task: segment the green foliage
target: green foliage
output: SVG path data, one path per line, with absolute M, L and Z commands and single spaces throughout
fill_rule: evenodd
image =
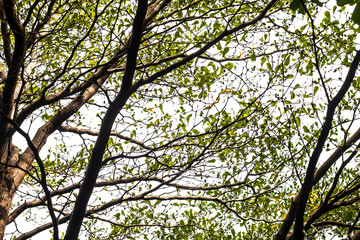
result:
M 356 0 L 337 0 L 337 5 L 340 6 L 350 5 L 351 6 L 355 5 L 355 7 L 352 13 L 351 19 L 354 23 L 359 24 L 360 24 L 360 1 Z M 306 13 L 306 4 L 308 4 L 310 3 L 305 0 L 292 0 L 290 4 L 290 9 L 294 11 L 298 11 L 299 13 L 304 14 Z M 321 6 L 324 4 L 318 0 L 311 0 L 311 3 L 313 3 L 319 6 Z
M 31 136 L 43 131 L 49 134 L 41 140 L 48 141 L 40 155 L 47 174 L 47 186 L 54 194 L 53 203 L 60 220 L 72 212 L 101 128 L 112 125 L 106 149 L 102 158 L 101 169 L 90 201 L 81 237 L 98 239 L 271 239 L 278 233 L 294 199 L 303 186 L 309 162 L 323 130 L 328 108 L 336 94 L 340 90 L 359 44 L 355 25 L 360 23 L 360 5 L 359 1 L 339 0 L 336 7 L 330 3 L 316 0 L 279 1 L 257 22 L 252 22 L 270 1 L 174 1 L 167 3 L 158 0 L 148 9 L 156 9 L 163 2 L 164 7 L 145 23 L 130 93 L 113 123 L 104 122 L 105 114 L 123 88 L 129 42 L 131 38 L 133 20 L 137 6 L 135 1 L 74 1 L 56 2 L 49 22 L 39 30 L 36 40 L 30 44 L 25 57 L 20 79 L 26 83 L 17 104 L 15 119 Z M 336 107 L 316 169 L 320 168 L 334 151 L 340 151 L 342 156 L 311 189 L 304 214 L 306 219 L 312 219 L 317 211 L 324 210 L 305 230 L 309 238 L 320 239 L 332 234 L 338 237 L 345 237 L 352 223 L 358 227 L 356 220 L 359 209 L 358 190 L 359 183 L 357 158 L 342 166 L 359 148 L 353 145 L 345 151 L 341 149 L 357 129 L 359 114 L 359 97 L 360 78 L 356 75 L 349 89 Z M 28 174 L 16 194 L 12 209 L 17 209 L 23 202 L 37 202 L 44 189 L 39 185 L 39 165 L 34 163 L 26 168 Z M 29 36 L 36 31 L 37 23 L 44 20 L 48 3 L 37 4 L 31 1 L 20 1 L 17 6 L 19 19 L 28 22 L 24 26 Z M 17 225 L 25 219 L 37 227 L 48 222 L 47 211 L 41 208 L 31 209 L 14 219 Z M 78 108 L 73 108 L 55 129 L 47 130 L 61 121 L 51 121 L 84 98 L 92 91 L 97 92 Z M 20 225 L 16 231 L 7 233 L 9 237 L 18 236 L 24 231 Z M 354 6 L 354 12 L 350 15 L 348 5 Z M 1 47 L 6 39 L 1 38 Z M 44 205 L 44 200 L 37 205 Z

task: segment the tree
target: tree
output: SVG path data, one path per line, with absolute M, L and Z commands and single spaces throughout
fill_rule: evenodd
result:
M 26 239 L 50 230 L 53 239 L 182 239 L 281 239 L 326 238 L 330 235 L 358 239 L 360 234 L 358 155 L 360 132 L 358 127 L 360 78 L 356 76 L 360 58 L 357 39 L 358 1 L 321 2 L 313 1 L 176 1 L 165 0 L 111 1 L 44 0 L 26 1 L 2 0 L 0 7 L 1 30 L 0 135 L 1 176 L 0 181 L 0 238 Z M 28 231 L 24 222 L 30 222 L 34 228 Z M 356 4 L 355 11 L 347 4 Z

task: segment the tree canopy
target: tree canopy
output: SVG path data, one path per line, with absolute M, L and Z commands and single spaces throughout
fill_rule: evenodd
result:
M 357 70 L 360 60 L 359 44 L 360 2 L 356 0 L 325 1 L 319 0 L 266 0 L 262 1 L 242 0 L 176 0 L 109 0 L 30 0 L 26 1 L 2 0 L 0 4 L 1 37 L 0 50 L 0 239 L 35 239 L 41 234 L 55 240 L 94 239 L 318 239 L 360 239 L 360 183 L 359 168 L 360 130 L 359 126 L 360 78 Z

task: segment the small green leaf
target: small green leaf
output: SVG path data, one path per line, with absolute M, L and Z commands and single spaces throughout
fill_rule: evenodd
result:
M 313 92 L 314 96 L 319 89 L 319 86 L 315 86 Z
M 306 125 L 305 126 L 304 124 L 303 129 L 305 133 L 309 133 L 310 131 Z
M 256 56 L 254 52 L 250 57 L 251 59 L 251 61 L 256 61 Z
M 261 65 L 262 65 L 266 62 L 266 58 L 264 57 L 262 57 L 261 60 Z
M 224 57 L 228 51 L 229 53 L 229 47 L 225 47 L 223 53 Z
M 273 72 L 272 67 L 270 63 L 267 63 L 266 65 L 268 70 L 271 72 Z
M 288 56 L 285 60 L 284 64 L 286 65 L 284 66 L 288 66 L 290 62 L 290 56 Z
M 325 11 L 324 14 L 326 17 L 326 18 L 330 18 L 330 12 L 329 11 Z
M 294 99 L 295 97 L 295 96 L 294 92 L 291 92 L 291 99 Z

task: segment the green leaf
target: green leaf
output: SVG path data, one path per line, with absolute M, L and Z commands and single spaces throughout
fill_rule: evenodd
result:
M 272 67 L 270 63 L 267 63 L 266 65 L 268 70 L 271 72 L 273 72 Z
M 290 56 L 288 56 L 285 60 L 284 64 L 286 65 L 284 66 L 288 66 L 290 62 Z
M 316 94 L 319 89 L 319 86 L 315 86 L 313 92 L 314 96 Z
M 348 4 L 352 4 L 356 2 L 358 0 L 338 0 L 337 3 L 338 6 L 343 6 Z
M 352 211 L 351 213 L 350 211 L 346 213 L 344 217 L 344 220 L 347 222 L 351 221 L 353 217 Z
M 360 3 L 359 1 L 356 5 L 351 18 L 355 23 L 360 25 Z
M 267 59 L 264 57 L 262 57 L 261 60 L 261 65 L 263 65 L 265 63 Z
M 291 99 L 294 99 L 295 97 L 295 96 L 294 92 L 291 92 Z
M 227 55 L 225 54 L 229 52 L 229 47 L 225 47 L 223 52 L 223 56 Z
M 252 53 L 251 57 L 250 55 L 251 61 L 256 61 L 256 57 L 255 53 Z
M 324 14 L 326 17 L 326 18 L 330 18 L 330 12 L 329 11 L 325 11 Z
M 290 9 L 296 12 L 297 11 L 302 14 L 305 14 L 305 10 L 303 5 L 302 0 L 293 0 L 290 5 Z M 305 0 L 303 0 L 304 2 L 305 5 Z

